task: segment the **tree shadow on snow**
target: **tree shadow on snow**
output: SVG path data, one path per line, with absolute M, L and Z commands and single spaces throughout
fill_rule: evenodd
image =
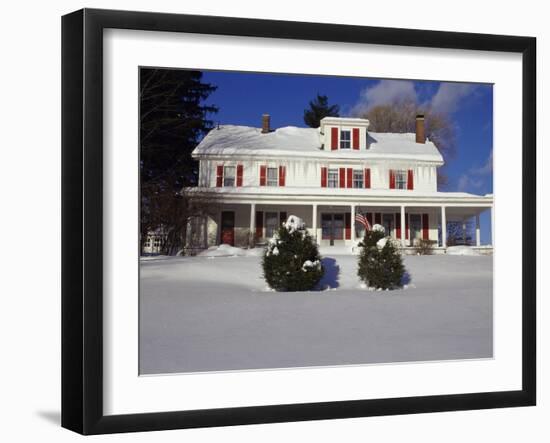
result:
M 411 275 L 406 269 L 401 280 L 401 285 L 407 285 L 411 283 L 412 279 Z
M 327 288 L 333 289 L 339 287 L 339 280 L 340 268 L 335 259 L 330 257 L 321 258 L 321 262 L 324 269 L 324 274 L 318 284 L 318 289 L 323 290 Z

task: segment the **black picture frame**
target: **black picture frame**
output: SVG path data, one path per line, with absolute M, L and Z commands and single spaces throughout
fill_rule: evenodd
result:
M 62 426 L 82 434 L 94 434 L 327 419 L 536 405 L 536 119 L 536 38 L 525 37 L 386 28 L 158 13 L 83 9 L 64 16 L 62 20 Z M 522 289 L 522 389 L 514 391 L 468 393 L 461 394 L 278 405 L 106 416 L 103 412 L 102 273 L 103 262 L 102 159 L 103 30 L 109 28 L 308 40 L 435 48 L 447 48 L 518 53 L 522 55 L 523 82 L 522 125 L 523 246 Z

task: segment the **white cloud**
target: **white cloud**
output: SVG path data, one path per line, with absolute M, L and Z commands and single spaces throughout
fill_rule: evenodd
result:
M 474 178 L 467 174 L 462 174 L 459 179 L 457 186 L 459 192 L 463 192 L 468 191 L 472 189 L 480 189 L 483 185 L 483 180 Z
M 381 80 L 376 85 L 365 88 L 360 92 L 360 96 L 358 102 L 352 109 L 351 114 L 357 115 L 369 110 L 371 108 L 378 105 L 392 103 L 397 101 L 410 100 L 416 102 L 417 96 L 413 81 L 393 80 Z
M 488 157 L 483 166 L 482 166 L 478 168 L 473 168 L 472 172 L 477 175 L 488 175 L 492 173 L 493 171 L 493 151 L 491 151 Z
M 437 92 L 432 98 L 430 102 L 430 108 L 438 112 L 451 113 L 456 111 L 461 101 L 473 92 L 477 85 L 461 83 L 441 83 L 441 84 Z
M 460 176 L 458 180 L 457 187 L 460 192 L 481 188 L 485 182 L 485 177 L 492 174 L 493 170 L 493 152 L 491 151 L 487 159 L 484 164 L 480 167 L 474 167 L 470 168 L 468 172 Z
M 418 103 L 419 98 L 413 81 L 403 80 L 381 80 L 373 86 L 362 89 L 357 103 L 351 108 L 350 115 L 359 115 L 378 105 L 388 104 L 401 101 L 412 101 Z M 475 89 L 477 85 L 462 83 L 453 83 L 443 82 L 431 99 L 421 105 L 424 107 L 433 109 L 435 111 L 445 113 L 452 113 L 456 111 L 462 100 L 471 94 Z

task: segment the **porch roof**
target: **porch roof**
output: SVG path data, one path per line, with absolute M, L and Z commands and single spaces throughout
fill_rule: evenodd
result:
M 401 205 L 410 206 L 420 205 L 433 206 L 466 206 L 489 207 L 493 206 L 493 194 L 487 194 L 483 196 L 460 192 L 429 192 L 402 190 L 338 188 L 302 187 L 230 187 L 215 188 L 207 187 L 189 187 L 186 191 L 197 196 L 215 200 L 220 202 L 278 204 L 376 204 L 380 206 L 397 206 Z

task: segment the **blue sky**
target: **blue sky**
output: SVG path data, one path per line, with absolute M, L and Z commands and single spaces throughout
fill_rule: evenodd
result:
M 217 86 L 217 90 L 208 97 L 207 103 L 217 105 L 220 111 L 211 118 L 222 124 L 235 124 L 261 127 L 261 115 L 268 112 L 271 116 L 271 126 L 275 128 L 290 125 L 304 127 L 303 114 L 309 103 L 317 94 L 327 95 L 331 104 L 339 104 L 341 116 L 355 116 L 373 106 L 403 99 L 408 99 L 448 115 L 455 129 L 456 137 L 456 155 L 447 160 L 446 172 L 450 181 L 445 191 L 460 191 L 483 194 L 492 192 L 493 85 L 431 81 L 387 80 L 346 77 L 206 71 L 203 80 Z M 482 225 L 488 225 L 488 214 L 482 217 Z M 483 237 L 488 236 L 488 230 L 482 226 Z

